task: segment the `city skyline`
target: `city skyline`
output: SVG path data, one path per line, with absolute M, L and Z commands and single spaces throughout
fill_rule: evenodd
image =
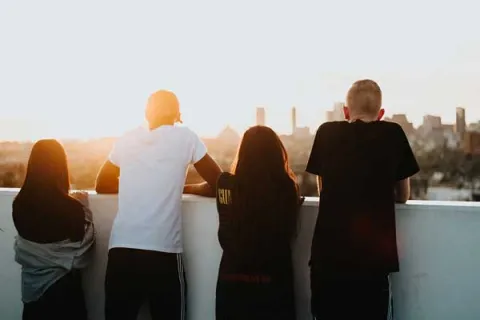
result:
M 283 126 L 287 130 L 280 131 L 276 128 L 268 123 L 268 120 L 271 115 L 268 113 L 269 108 L 264 106 L 252 108 L 252 122 L 243 129 L 239 129 L 235 126 L 227 122 L 222 125 L 219 130 L 210 135 L 199 135 L 206 138 L 215 138 L 227 128 L 233 129 L 236 133 L 240 134 L 249 127 L 255 125 L 265 125 L 270 126 L 280 134 L 294 134 L 296 129 L 300 129 L 305 135 L 305 130 L 309 130 L 312 135 L 315 132 L 316 128 L 324 122 L 333 121 L 340 121 L 344 120 L 343 111 L 343 102 L 333 102 L 333 107 L 325 110 L 325 115 L 324 120 L 320 122 L 315 126 L 306 126 L 301 122 L 299 123 L 298 118 L 302 113 L 302 109 L 296 106 L 292 106 L 287 114 L 282 113 L 284 125 Z M 408 123 L 413 128 L 417 129 L 427 122 L 434 122 L 446 126 L 451 125 L 456 126 L 458 120 L 462 117 L 464 124 L 463 131 L 468 130 L 470 124 L 480 124 L 480 119 L 472 120 L 467 117 L 469 113 L 467 108 L 457 107 L 451 110 L 454 114 L 453 121 L 447 121 L 441 116 L 434 114 L 424 114 L 419 121 L 414 121 L 405 113 L 386 114 L 382 120 L 386 120 L 396 122 Z M 51 134 L 41 135 L 37 137 L 21 136 L 16 139 L 10 128 L 14 128 L 23 127 L 27 132 L 30 125 L 27 121 L 18 120 L 13 122 L 0 118 L 0 141 L 32 141 L 44 138 L 50 138 L 84 140 L 119 136 L 133 127 L 127 128 L 118 135 L 88 136 L 89 135 L 73 136 L 62 136 Z M 137 122 L 136 126 L 141 125 L 141 122 Z M 462 110 L 461 114 L 458 113 Z
M 150 93 L 163 88 L 172 90 L 178 94 L 185 124 L 203 136 L 215 136 L 224 126 L 229 125 L 241 132 L 254 122 L 255 115 L 252 109 L 260 105 L 265 107 L 268 115 L 266 123 L 280 133 L 290 133 L 289 115 L 291 106 L 297 106 L 297 125 L 313 128 L 325 120 L 325 113 L 335 101 L 343 101 L 349 86 L 358 79 L 369 78 L 376 80 L 382 88 L 387 115 L 406 113 L 415 126 L 421 123 L 424 114 L 439 114 L 446 122 L 455 123 L 455 114 L 450 111 L 459 106 L 467 107 L 469 123 L 480 120 L 480 41 L 477 34 L 480 25 L 475 4 L 462 0 L 452 4 L 411 0 L 391 5 L 379 0 L 356 1 L 346 0 L 326 3 L 307 1 L 245 1 L 227 4 L 214 0 L 183 3 L 150 1 L 115 3 L 86 0 L 78 3 L 26 1 L 0 1 L 0 37 L 2 44 L 0 55 L 0 126 L 0 137 L 7 139 L 38 138 L 42 136 L 89 138 L 119 135 L 142 122 L 144 105 Z M 360 36 L 351 30 L 362 30 Z M 436 11 L 431 15 L 432 5 Z

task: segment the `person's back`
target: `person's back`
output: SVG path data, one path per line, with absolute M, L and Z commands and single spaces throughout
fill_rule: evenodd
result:
M 289 211 L 292 217 L 290 221 L 292 230 L 296 227 L 295 220 L 297 211 L 288 207 L 292 200 L 289 196 L 295 195 L 294 189 L 289 190 L 283 186 L 278 186 L 285 189 L 282 197 L 273 190 L 265 190 L 264 194 L 271 193 L 277 202 L 269 207 L 266 203 L 265 209 L 250 215 L 262 214 L 268 217 L 264 218 L 256 218 L 263 221 L 262 229 L 254 227 L 253 219 L 248 216 L 248 203 L 243 209 L 234 202 L 245 201 L 238 193 L 240 188 L 235 175 L 224 171 L 217 182 L 217 208 L 219 216 L 219 224 L 218 237 L 223 250 L 223 254 L 220 268 L 222 272 L 232 278 L 245 276 L 247 283 L 249 277 L 256 281 L 274 275 L 283 275 L 292 271 L 291 260 L 291 237 L 286 236 L 280 232 L 285 219 L 284 214 L 280 211 Z M 278 228 L 278 233 L 271 232 L 268 228 Z M 276 215 L 278 221 L 268 221 Z M 257 201 L 266 201 L 259 196 Z M 252 203 L 256 200 L 248 200 Z
M 122 168 L 119 183 L 119 202 L 118 212 L 112 230 L 110 247 L 125 247 L 138 249 L 180 253 L 182 248 L 180 207 L 186 173 L 189 165 L 198 161 L 206 154 L 206 150 L 197 137 L 189 128 L 176 126 L 164 125 L 153 130 L 143 127 L 138 128 L 128 133 L 118 141 L 114 150 L 111 155 L 110 160 Z
M 322 140 L 322 154 L 321 167 L 322 189 L 320 195 L 320 208 L 312 252 L 312 259 L 322 261 L 319 267 L 328 272 L 340 271 L 349 272 L 392 272 L 398 270 L 395 233 L 395 183 L 411 174 L 412 169 L 401 163 L 409 146 L 399 125 L 383 121 L 365 122 L 359 120 L 352 122 L 332 122 L 323 124 L 318 131 L 317 138 Z M 311 162 L 311 168 L 315 165 Z
M 389 299 L 388 274 L 399 270 L 398 263 L 395 224 L 395 201 L 404 202 L 409 198 L 408 178 L 418 171 L 418 167 L 405 134 L 399 124 L 379 121 L 383 114 L 381 107 L 381 91 L 373 81 L 366 80 L 355 83 L 347 96 L 346 121 L 325 123 L 318 129 L 307 168 L 307 171 L 318 176 L 320 193 L 319 212 L 313 240 L 311 257 L 312 311 L 318 318 L 334 316 L 343 319 L 339 310 L 331 309 L 340 304 L 349 304 L 358 308 L 340 309 L 344 311 L 355 310 L 356 315 L 371 319 L 386 319 Z
M 26 177 L 23 185 L 12 205 L 12 218 L 18 234 L 15 240 L 15 259 L 22 267 L 22 300 L 24 304 L 23 319 L 74 319 L 83 320 L 87 317 L 81 282 L 82 282 L 80 270 L 88 265 L 94 240 L 94 234 L 92 216 L 88 206 L 88 193 L 74 193 L 69 196 L 69 177 L 66 156 L 63 147 L 55 140 L 40 140 L 33 146 L 28 165 Z
M 232 173 L 222 173 L 217 184 L 217 207 L 219 215 L 218 239 L 223 250 L 217 285 L 216 308 L 216 320 L 253 319 L 279 319 L 290 320 L 295 318 L 291 242 L 295 234 L 300 200 L 294 175 L 289 166 L 286 152 L 280 140 L 273 130 L 267 127 L 257 126 L 249 129 L 243 136 Z
M 105 284 L 105 314 L 107 320 L 136 319 L 141 306 L 145 301 L 149 302 L 152 319 L 184 319 L 186 290 L 182 253 L 183 249 L 182 240 L 181 199 L 188 167 L 192 163 L 207 183 L 192 186 L 188 188 L 206 196 L 214 187 L 221 170 L 208 154 L 205 146 L 198 136 L 186 127 L 181 127 L 174 125 L 181 120 L 178 100 L 172 92 L 162 90 L 150 95 L 145 114 L 148 126 L 138 128 L 126 134 L 117 141 L 108 159 L 98 174 L 96 189 L 99 193 L 119 193 L 118 211 L 112 227 Z

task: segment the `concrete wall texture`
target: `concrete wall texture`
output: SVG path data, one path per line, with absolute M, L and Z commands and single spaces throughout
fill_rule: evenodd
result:
M 397 229 L 401 271 L 391 277 L 394 299 L 394 314 L 396 320 L 480 320 L 480 231 L 480 204 L 447 202 L 412 202 L 397 207 Z M 183 216 L 186 270 L 188 287 L 188 320 L 214 320 L 215 289 L 221 250 L 217 238 L 218 219 L 214 200 L 188 196 L 183 199 Z M 117 207 L 117 197 L 91 194 L 90 205 L 93 210 L 97 233 L 94 262 L 84 273 L 84 284 L 90 320 L 103 320 L 104 295 L 103 290 L 109 234 Z M 20 291 L 20 266 L 14 262 L 13 242 L 16 233 L 11 216 L 11 203 L 17 191 L 0 189 L 0 320 L 21 319 L 22 307 Z M 308 263 L 311 240 L 317 212 L 318 199 L 307 199 L 301 212 L 300 231 L 294 246 L 295 285 L 298 314 L 297 319 L 306 320 L 311 318 L 309 311 L 309 274 Z M 151 319 L 145 309 L 139 319 Z

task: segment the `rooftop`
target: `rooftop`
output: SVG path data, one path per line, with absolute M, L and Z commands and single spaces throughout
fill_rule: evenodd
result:
M 397 229 L 401 272 L 392 277 L 395 319 L 404 320 L 452 320 L 480 320 L 480 305 L 477 300 L 480 295 L 480 203 L 452 202 L 429 202 L 413 201 L 397 207 Z M 188 286 L 188 320 L 214 320 L 215 287 L 221 251 L 217 238 L 218 219 L 214 200 L 185 195 L 183 203 L 185 258 Z M 14 261 L 13 244 L 15 233 L 11 217 L 11 204 L 17 191 L 13 189 L 0 189 L 0 298 L 0 319 L 21 319 L 20 268 Z M 103 320 L 103 287 L 109 234 L 117 206 L 116 196 L 91 194 L 90 201 L 97 229 L 97 239 L 94 262 L 85 272 L 85 289 L 89 313 L 92 320 Z M 295 286 L 299 320 L 311 319 L 309 312 L 309 281 L 308 264 L 310 244 L 317 211 L 318 199 L 308 197 L 301 211 L 300 231 L 294 246 Z M 140 319 L 150 319 L 145 313 Z

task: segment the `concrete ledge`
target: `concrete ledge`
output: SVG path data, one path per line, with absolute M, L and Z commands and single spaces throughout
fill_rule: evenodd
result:
M 480 248 L 480 203 L 456 202 L 429 202 L 413 201 L 397 207 L 397 227 L 401 272 L 393 276 L 394 309 L 396 320 L 452 320 L 476 320 L 480 319 Z M 218 219 L 214 200 L 192 196 L 183 196 L 183 214 L 185 258 L 188 286 L 188 320 L 214 320 L 215 287 L 221 251 L 217 238 Z M 13 243 L 16 232 L 11 219 L 11 204 L 18 189 L 0 189 L 0 320 L 21 319 L 22 306 L 20 296 L 20 267 L 14 262 Z M 103 289 L 109 233 L 117 208 L 116 195 L 97 195 L 91 192 L 90 201 L 97 230 L 97 240 L 94 263 L 85 272 L 85 290 L 91 320 L 103 320 Z M 299 320 L 309 319 L 309 277 L 308 262 L 311 239 L 317 212 L 318 198 L 308 198 L 303 206 L 299 223 L 300 231 L 294 246 L 295 286 Z M 150 319 L 145 313 L 140 319 Z

